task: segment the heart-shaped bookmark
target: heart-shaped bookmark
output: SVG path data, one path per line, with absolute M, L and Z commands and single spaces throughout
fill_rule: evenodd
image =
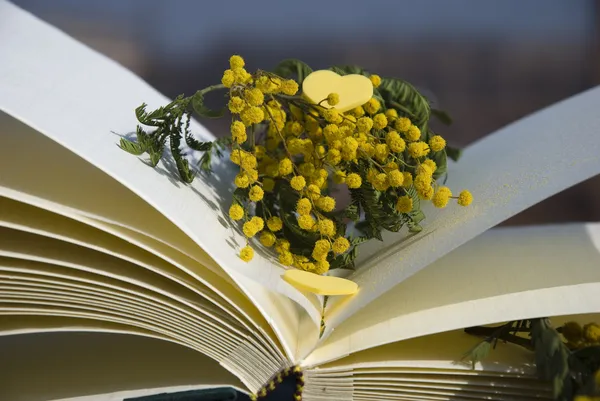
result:
M 340 112 L 345 112 L 368 102 L 373 95 L 373 85 L 369 78 L 365 76 L 357 74 L 353 74 L 342 76 L 330 70 L 319 70 L 313 72 L 306 77 L 302 84 L 303 95 L 310 101 L 314 103 L 318 103 L 327 98 L 328 94 L 335 93 L 339 95 L 339 103 L 334 106 Z M 326 101 L 320 104 L 328 108 L 331 107 Z
M 358 285 L 352 281 L 338 277 L 328 276 L 323 276 L 305 271 L 294 269 L 286 270 L 283 276 L 283 280 L 284 280 L 299 290 L 314 293 L 320 295 L 326 295 L 330 296 L 339 295 L 350 295 L 355 294 L 358 290 Z

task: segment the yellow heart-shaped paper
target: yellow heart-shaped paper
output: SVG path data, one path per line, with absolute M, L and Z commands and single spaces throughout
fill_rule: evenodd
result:
M 317 274 L 295 269 L 290 269 L 285 272 L 283 276 L 284 280 L 299 290 L 314 293 L 320 295 L 350 295 L 355 294 L 358 290 L 358 285 L 355 283 L 349 280 L 337 277 L 316 275 Z
M 327 98 L 328 94 L 335 93 L 339 94 L 339 103 L 334 106 L 338 111 L 343 112 L 347 111 L 364 104 L 372 98 L 373 94 L 373 85 L 369 78 L 358 74 L 353 74 L 341 76 L 332 71 L 326 70 L 319 70 L 313 72 L 306 77 L 302 84 L 303 95 L 310 101 L 314 103 L 318 103 Z M 331 107 L 326 101 L 320 104 L 328 108 Z

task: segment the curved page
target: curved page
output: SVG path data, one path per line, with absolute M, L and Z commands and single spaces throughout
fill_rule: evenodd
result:
M 308 359 L 307 363 L 314 364 L 383 344 L 461 328 L 536 317 L 600 313 L 600 224 L 571 224 L 529 227 L 499 228 L 491 230 L 455 250 L 401 283 L 368 305 L 337 328 L 332 334 Z
M 565 189 L 600 173 L 600 115 L 597 111 L 600 100 L 600 86 L 566 100 L 507 126 L 468 147 L 460 161 L 449 169 L 448 185 L 457 192 L 467 188 L 474 194 L 474 203 L 468 207 L 460 207 L 454 204 L 443 210 L 425 209 L 427 218 L 420 233 L 412 237 L 407 237 L 405 232 L 385 235 L 384 242 L 370 241 L 361 248 L 361 252 L 371 255 L 351 278 L 360 286 L 359 293 L 350 298 L 334 300 L 328 304 L 327 327 L 333 328 L 365 306 L 432 262 L 490 228 L 529 207 Z
M 11 368 L 0 377 L 0 399 L 15 401 L 42 401 L 127 391 L 180 386 L 200 385 L 244 387 L 241 382 L 214 361 L 196 352 L 174 344 L 154 339 L 122 334 L 107 334 L 73 332 L 69 333 L 50 333 L 0 337 L 0 346 L 3 350 L 3 359 Z
M 0 31 L 5 40 L 0 42 L 0 58 L 11 61 L 0 65 L 0 109 L 14 116 L 101 169 L 152 205 L 197 243 L 233 278 L 260 309 L 284 343 L 289 356 L 293 359 L 298 346 L 296 342 L 300 324 L 308 324 L 315 335 L 308 338 L 316 340 L 320 319 L 319 310 L 302 294 L 281 279 L 282 269 L 261 255 L 248 264 L 240 260 L 227 241 L 243 244 L 245 240 L 238 232 L 222 225 L 222 216 L 217 206 L 225 204 L 229 184 L 214 180 L 196 179 L 192 185 L 173 185 L 171 176 L 159 174 L 137 159 L 116 147 L 118 138 L 110 132 L 131 133 L 136 126 L 133 109 L 146 101 L 151 108 L 166 104 L 168 100 L 122 67 L 78 43 L 62 33 L 8 3 L 1 2 L 0 13 L 4 16 Z M 192 130 L 207 138 L 211 137 L 202 126 L 192 123 Z M 275 303 L 267 291 L 273 291 L 285 295 Z M 289 299 L 295 301 L 302 309 L 285 305 Z M 304 310 L 312 319 L 300 319 Z M 246 284 L 249 280 L 257 282 L 260 286 Z
M 186 283 L 184 271 L 217 293 L 224 302 L 218 304 L 228 311 L 227 303 L 235 307 L 235 311 L 230 311 L 234 316 L 236 312 L 242 315 L 268 339 L 271 347 L 278 353 L 278 338 L 257 309 L 233 284 L 209 270 L 203 268 L 199 263 L 164 244 L 144 235 L 119 226 L 87 218 L 51 202 L 15 191 L 4 187 L 0 187 L 0 194 L 9 198 L 0 197 L 0 226 L 12 228 L 52 237 L 80 245 L 93 237 L 93 243 L 85 243 L 84 246 L 107 253 L 144 266 L 153 270 L 150 264 L 139 263 L 147 259 L 138 254 L 148 252 L 167 262 L 161 270 L 174 280 L 199 292 L 198 283 Z M 129 248 L 139 248 L 131 258 L 123 255 L 123 244 L 119 238 L 130 244 Z M 211 300 L 211 294 L 204 292 L 198 294 Z M 176 267 L 182 271 L 178 273 Z

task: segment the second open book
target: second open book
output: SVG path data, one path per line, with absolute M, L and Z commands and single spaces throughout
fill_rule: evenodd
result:
M 46 400 L 97 395 L 93 400 L 110 399 L 108 393 L 141 394 L 199 386 L 231 385 L 253 394 L 280 370 L 298 364 L 306 375 L 303 399 L 356 400 L 384 399 L 427 400 L 488 398 L 499 400 L 550 398 L 550 389 L 535 381 L 532 354 L 516 346 L 502 345 L 474 369 L 459 360 L 479 339 L 462 333 L 461 328 L 552 315 L 556 323 L 570 319 L 593 320 L 600 311 L 600 225 L 592 224 L 492 229 L 498 223 L 557 192 L 600 173 L 600 89 L 594 89 L 528 117 L 493 134 L 467 148 L 460 163 L 449 167 L 451 185 L 471 189 L 476 199 L 472 207 L 428 211 L 423 231 L 413 237 L 401 232 L 361 247 L 358 270 L 350 278 L 360 286 L 356 296 L 330 298 L 324 311 L 325 331 L 320 337 L 323 299 L 313 294 L 299 292 L 281 279 L 283 268 L 264 254 L 245 264 L 236 256 L 245 239 L 226 216 L 231 188 L 227 163 L 218 164 L 214 175 L 198 177 L 190 186 L 178 183 L 167 161 L 154 169 L 118 148 L 119 135 L 135 129 L 134 108 L 144 102 L 155 108 L 169 101 L 127 70 L 11 4 L 0 2 L 0 205 L 0 348 L 9 350 L 16 367 L 0 379 L 0 399 Z M 201 125 L 191 127 L 200 138 L 213 138 Z M 63 377 L 79 377 L 77 387 L 59 379 Z M 40 373 L 52 369 L 52 381 Z M 171 366 L 160 373 L 151 366 Z

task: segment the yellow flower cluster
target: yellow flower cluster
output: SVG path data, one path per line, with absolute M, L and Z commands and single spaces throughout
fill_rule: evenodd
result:
M 397 214 L 410 214 L 414 207 L 412 193 L 440 208 L 446 206 L 450 199 L 456 199 L 459 205 L 466 206 L 472 202 L 472 195 L 464 190 L 455 198 L 448 187 L 438 185 L 434 177 L 438 167 L 435 161 L 439 155 L 445 156 L 446 141 L 440 136 L 424 132 L 399 110 L 389 108 L 375 95 L 368 102 L 345 113 L 340 113 L 335 107 L 340 101 L 340 94 L 332 93 L 316 105 L 297 95 L 298 82 L 263 71 L 251 74 L 246 71 L 244 59 L 237 55 L 230 58 L 230 68 L 223 73 L 222 84 L 229 89 L 228 107 L 233 117 L 231 128 L 232 149 L 230 158 L 240 169 L 233 182 L 245 196 L 236 199 L 228 212 L 232 220 L 243 220 L 243 232 L 248 239 L 257 236 L 264 247 L 274 247 L 281 264 L 321 274 L 327 272 L 333 259 L 350 250 L 352 246 L 336 213 L 336 200 L 329 195 L 333 182 L 352 191 L 368 187 L 380 192 L 393 194 Z M 314 239 L 313 250 L 299 250 L 289 236 L 295 229 Z M 295 198 L 295 210 L 283 210 L 279 202 L 284 193 Z M 248 244 L 239 255 L 244 260 L 252 260 L 253 252 Z M 383 83 L 381 77 L 371 74 L 370 79 L 375 89 Z

